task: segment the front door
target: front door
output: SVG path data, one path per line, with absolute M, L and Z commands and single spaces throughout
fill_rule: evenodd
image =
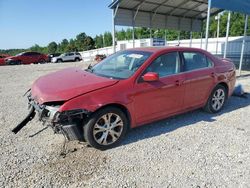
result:
M 181 110 L 183 102 L 183 98 L 185 89 L 182 83 L 184 80 L 183 74 L 179 74 L 180 72 L 180 57 L 178 52 L 172 52 L 170 53 L 164 54 L 155 59 L 149 66 L 144 73 L 151 72 L 155 72 L 159 74 L 159 80 L 151 82 L 146 82 L 142 80 L 135 84 L 135 92 L 133 96 L 134 100 L 134 109 L 136 116 L 136 123 L 139 124 L 147 123 L 150 121 L 156 120 L 173 114 Z

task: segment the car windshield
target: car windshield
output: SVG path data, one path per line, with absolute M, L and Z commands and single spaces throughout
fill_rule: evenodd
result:
M 14 56 L 20 56 L 24 54 L 26 52 L 22 52 L 22 53 L 17 54 Z
M 87 70 L 97 75 L 116 79 L 124 79 L 128 78 L 133 75 L 140 66 L 149 58 L 152 53 L 148 52 L 131 50 L 132 51 L 124 51 L 116 53 L 110 56 L 99 63 L 97 64 L 93 67 Z

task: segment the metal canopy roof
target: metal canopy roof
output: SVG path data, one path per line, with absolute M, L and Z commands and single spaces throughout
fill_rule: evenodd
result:
M 181 30 L 190 31 L 201 31 L 202 27 L 202 22 L 207 16 L 208 3 L 207 0 L 117 0 L 109 5 L 109 8 L 116 10 L 115 19 L 115 25 L 130 26 L 140 27 L 159 28 L 164 28 Z M 213 8 L 211 10 L 211 15 L 216 14 L 223 9 Z
M 250 14 L 250 0 L 212 0 L 211 2 L 211 6 L 214 7 L 222 8 L 223 9 L 232 11 L 239 12 L 246 14 Z

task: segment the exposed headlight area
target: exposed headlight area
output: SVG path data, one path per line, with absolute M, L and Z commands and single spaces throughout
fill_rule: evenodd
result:
M 82 109 L 78 109 L 60 112 L 59 110 L 63 102 L 52 102 L 47 104 L 43 104 L 41 105 L 29 96 L 28 95 L 29 103 L 30 107 L 34 108 L 38 115 L 39 120 L 43 122 L 44 125 L 49 126 L 53 129 L 55 133 L 61 133 L 69 140 L 83 140 L 83 122 L 88 116 L 91 112 Z

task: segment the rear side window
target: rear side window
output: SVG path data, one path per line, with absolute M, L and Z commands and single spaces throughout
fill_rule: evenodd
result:
M 184 71 L 190 71 L 194 70 L 199 69 L 210 67 L 212 66 L 212 64 L 211 60 L 207 60 L 209 59 L 203 54 L 198 52 L 183 52 L 184 62 Z
M 35 52 L 30 52 L 30 55 L 34 56 L 39 55 L 41 55 L 39 53 Z
M 31 56 L 32 55 L 31 52 L 25 52 L 27 53 L 23 53 L 22 56 Z
M 168 53 L 160 56 L 152 62 L 148 68 L 147 67 L 146 72 L 155 72 L 159 74 L 159 77 L 164 77 L 170 75 L 176 74 L 180 72 L 180 62 L 179 53 L 177 52 L 171 52 L 173 53 Z

